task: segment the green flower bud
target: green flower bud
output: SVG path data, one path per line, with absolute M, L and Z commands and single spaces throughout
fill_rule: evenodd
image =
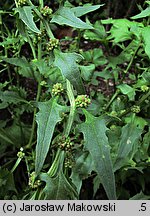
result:
M 18 6 L 21 7 L 27 4 L 27 0 L 18 0 Z
M 142 91 L 145 92 L 149 90 L 149 87 L 146 85 L 142 85 L 141 88 Z
M 139 113 L 140 111 L 140 106 L 138 106 L 134 105 L 131 109 L 132 112 L 135 113 Z
M 21 147 L 19 152 L 17 153 L 17 157 L 21 159 L 25 156 L 25 153 L 23 153 L 23 148 Z
M 35 189 L 39 187 L 41 185 L 41 181 L 39 180 L 35 180 L 36 176 L 35 172 L 32 172 L 30 175 L 29 179 L 29 183 L 28 184 L 31 188 Z
M 48 17 L 52 15 L 53 11 L 52 9 L 47 6 L 46 6 L 41 9 L 41 13 L 43 16 Z
M 112 116 L 116 117 L 117 116 L 117 112 L 115 111 L 113 111 L 109 114 Z
M 55 48 L 57 48 L 59 44 L 59 40 L 55 38 L 51 39 L 49 39 L 49 43 L 47 45 L 47 51 L 51 51 Z
M 57 83 L 53 85 L 52 94 L 55 96 L 59 95 L 64 91 L 63 87 L 61 83 Z
M 86 95 L 78 95 L 76 99 L 75 98 L 75 103 L 76 107 L 85 108 L 90 104 L 91 104 L 91 99 Z

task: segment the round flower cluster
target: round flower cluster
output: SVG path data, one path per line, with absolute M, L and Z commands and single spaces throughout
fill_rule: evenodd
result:
M 25 156 L 25 153 L 23 153 L 23 148 L 21 147 L 19 152 L 17 153 L 17 157 L 21 159 Z
M 51 39 L 49 39 L 49 43 L 47 43 L 47 51 L 51 51 L 55 48 L 57 48 L 59 44 L 59 40 L 55 38 Z
M 139 113 L 140 111 L 140 106 L 138 106 L 134 105 L 131 109 L 132 112 L 135 113 Z
M 27 1 L 28 0 L 18 0 L 18 6 L 20 7 L 26 5 Z
M 76 99 L 75 98 L 75 103 L 76 107 L 85 108 L 91 103 L 91 99 L 86 95 L 78 95 Z
M 67 156 L 65 159 L 65 160 L 64 164 L 65 168 L 72 168 L 74 164 L 73 158 Z
M 52 94 L 55 96 L 60 95 L 63 91 L 64 90 L 62 84 L 61 83 L 57 83 L 53 85 Z
M 41 14 L 46 17 L 50 16 L 52 14 L 53 10 L 47 6 L 43 7 L 41 10 Z
M 142 92 L 145 92 L 149 90 L 149 87 L 146 85 L 142 85 L 141 88 Z
M 70 137 L 64 138 L 66 137 L 61 137 L 60 142 L 59 140 L 59 145 L 60 149 L 67 151 L 65 152 L 70 152 L 71 151 L 73 146 L 74 146 L 74 145 L 73 141 L 72 143 Z
M 41 181 L 40 180 L 36 180 L 35 182 L 35 172 L 32 172 L 30 175 L 29 179 L 29 183 L 28 184 L 31 188 L 36 189 L 37 188 L 41 185 Z

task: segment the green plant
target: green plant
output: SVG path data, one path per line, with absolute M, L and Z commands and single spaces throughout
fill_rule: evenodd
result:
M 1 24 L 1 38 L 0 69 L 2 76 L 0 87 L 0 113 L 4 113 L 0 121 L 0 159 L 1 163 L 0 172 L 0 199 L 79 199 L 83 197 L 81 193 L 86 178 L 93 186 L 92 199 L 134 199 L 138 197 L 149 198 L 150 191 L 146 188 L 149 183 L 147 177 L 149 173 L 149 148 L 150 124 L 149 115 L 150 81 L 149 60 L 150 56 L 149 49 L 149 37 L 150 33 L 149 20 L 149 10 L 145 9 L 138 15 L 133 16 L 131 20 L 125 19 L 111 19 L 99 20 L 91 25 L 88 13 L 95 11 L 104 5 L 93 5 L 82 2 L 82 6 L 74 6 L 72 1 L 58 1 L 54 7 L 46 5 L 44 1 L 40 0 L 35 2 L 30 0 L 22 1 L 14 1 L 12 8 L 7 6 L 8 10 L 3 9 L 0 15 L 4 21 Z M 57 38 L 56 30 L 65 25 L 75 30 L 79 36 L 75 38 Z M 96 47 L 92 46 L 89 50 L 83 46 L 84 42 L 94 44 L 96 41 Z M 106 32 L 105 25 L 110 25 L 110 31 Z M 63 45 L 65 41 L 70 42 L 64 49 Z M 137 184 L 135 175 L 138 176 L 139 181 Z M 127 185 L 134 185 L 133 190 Z M 142 21 L 134 21 L 140 18 Z M 9 14 L 13 19 L 13 23 L 10 18 Z M 7 16 L 9 17 L 5 23 Z

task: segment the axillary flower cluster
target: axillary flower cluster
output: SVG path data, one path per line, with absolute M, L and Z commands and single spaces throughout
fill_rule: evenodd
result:
M 63 86 L 61 83 L 57 83 L 53 85 L 52 91 L 52 95 L 56 96 L 59 95 L 64 91 Z
M 47 6 L 46 6 L 41 9 L 41 13 L 44 17 L 48 17 L 52 15 L 53 11 L 52 9 Z
M 23 6 L 27 4 L 27 0 L 18 0 L 17 4 L 18 4 L 19 7 Z
M 48 43 L 47 44 L 47 51 L 51 51 L 55 48 L 57 48 L 59 44 L 59 40 L 55 38 L 50 38 Z
M 91 104 L 91 99 L 86 95 L 78 95 L 76 99 L 75 100 L 75 104 L 77 108 L 81 107 L 79 108 L 85 108 L 89 105 Z

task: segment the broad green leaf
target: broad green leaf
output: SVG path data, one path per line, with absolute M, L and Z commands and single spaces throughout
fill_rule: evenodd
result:
M 26 103 L 30 103 L 24 99 L 26 98 L 21 97 L 19 94 L 19 93 L 13 91 L 9 91 L 5 90 L 7 91 L 0 91 L 0 99 L 4 102 L 16 104 L 21 102 Z
M 150 16 L 150 7 L 147 8 L 138 14 L 134 16 L 131 17 L 131 19 L 136 19 L 148 17 Z
M 15 187 L 14 179 L 13 174 L 9 171 L 7 170 L 9 169 L 1 168 L 0 166 L 0 199 L 5 199 L 6 194 L 7 195 L 7 199 L 11 199 L 12 197 L 11 198 L 12 194 L 12 192 L 13 190 L 16 194 L 17 192 L 17 191 Z
M 142 192 L 138 193 L 129 199 L 130 200 L 149 200 L 150 199 L 150 195 L 146 195 L 141 191 Z
M 55 57 L 54 65 L 59 68 L 63 76 L 71 82 L 71 83 L 75 88 L 79 94 L 84 94 L 85 92 L 81 77 L 80 72 L 78 66 L 76 62 L 82 58 L 81 55 L 79 55 L 75 53 L 63 53 L 58 50 L 56 50 L 54 51 Z
M 129 100 L 132 100 L 130 101 L 134 100 L 135 94 L 135 89 L 130 86 L 126 84 L 122 84 L 117 87 L 117 88 L 121 90 L 122 93 L 128 96 Z
M 94 11 L 98 9 L 105 4 L 98 5 L 94 5 L 86 4 L 85 5 L 72 8 L 71 7 L 71 11 L 73 11 L 75 15 L 75 16 L 79 17 L 88 13 Z
M 27 58 L 6 58 L 5 57 L 1 58 L 1 59 L 6 62 L 16 66 L 21 67 L 21 70 L 18 70 L 18 73 L 23 76 L 26 77 L 30 78 L 33 77 L 33 73 L 30 65 L 26 59 Z
M 95 69 L 95 65 L 93 64 L 91 64 L 87 66 L 80 66 L 81 74 L 82 78 L 86 81 L 90 81 L 90 79 Z
M 144 128 L 148 123 L 144 118 L 137 116 L 134 117 L 134 122 L 140 129 L 144 129 Z M 129 116 L 125 118 L 125 122 L 127 123 L 131 123 L 132 121 L 132 114 L 130 115 Z
M 9 37 L 5 39 L 5 41 L 1 42 L 0 41 L 0 46 L 6 47 L 6 46 L 14 44 L 18 42 L 19 40 L 19 38 L 12 38 L 14 37 L 11 38 Z
M 37 133 L 37 137 L 36 154 L 35 169 L 37 175 L 40 171 L 41 170 L 50 147 L 51 141 L 56 124 L 60 121 L 61 121 L 60 113 L 63 112 L 64 108 L 64 107 L 57 104 L 57 98 L 52 98 L 51 100 L 44 102 L 39 102 L 38 107 L 39 107 L 39 111 L 36 116 L 37 126 L 38 124 Z
M 44 195 L 45 193 L 44 199 L 49 200 L 74 200 L 78 198 L 77 193 L 74 187 L 69 182 L 61 170 L 58 175 L 55 177 L 51 177 L 46 173 L 42 173 L 40 176 L 41 180 L 47 183 L 46 184 L 46 185 L 44 189 L 43 190 Z
M 14 10 L 17 12 L 19 12 L 19 18 L 24 22 L 27 27 L 28 25 L 28 28 L 34 32 L 39 34 L 41 33 L 39 29 L 37 27 L 34 21 L 33 22 L 32 7 L 30 6 L 22 6 L 24 7 L 19 7 Z
M 104 39 L 105 37 L 106 39 L 106 34 L 104 26 L 102 25 L 100 21 L 96 21 L 93 27 L 95 28 L 92 30 L 85 30 L 84 35 L 84 37 L 85 39 L 94 40 L 100 41 Z
M 91 173 L 93 169 L 93 164 L 91 156 L 89 153 L 90 152 L 85 151 L 77 158 L 76 159 L 75 165 L 72 169 L 72 173 L 70 178 L 71 178 L 73 183 L 76 187 L 77 188 L 77 192 L 80 193 L 80 191 L 82 184 L 82 180 L 87 178 L 90 173 L 91 175 Z
M 97 117 L 95 117 L 85 110 L 84 109 L 84 113 L 86 117 L 86 119 L 85 123 L 82 123 L 80 127 L 81 132 L 84 134 L 85 145 L 85 149 L 86 149 L 90 152 L 94 166 L 95 170 L 100 177 L 101 181 L 101 182 L 104 188 L 109 199 L 116 199 L 115 182 L 115 178 L 114 176 L 112 162 L 110 154 L 110 148 L 106 134 L 107 128 L 105 124 L 105 121 Z
M 51 23 L 56 23 L 60 25 L 64 25 L 64 24 L 75 28 L 86 29 L 92 29 L 94 28 L 90 25 L 84 22 L 80 19 L 76 17 L 74 13 L 71 9 L 66 7 L 61 7 L 63 8 L 58 9 L 55 14 L 54 14 L 52 18 Z
M 14 142 L 13 138 L 9 136 L 7 132 L 2 128 L 0 128 L 0 141 L 2 139 L 3 140 L 7 143 L 8 143 L 12 145 L 14 144 Z
M 108 36 L 109 41 L 110 40 L 114 40 L 112 41 L 116 44 L 120 42 L 126 41 L 127 40 L 132 39 L 132 34 L 133 36 L 134 32 L 129 30 L 132 28 L 132 29 L 134 28 L 143 27 L 143 24 L 141 23 L 139 23 L 127 20 L 128 19 L 108 19 L 106 20 L 102 20 L 102 24 L 112 24 L 112 26 L 110 30 L 110 36 Z M 137 35 L 137 32 L 136 33 Z
M 124 165 L 128 163 L 129 160 L 132 160 L 132 158 L 134 155 L 137 149 L 138 145 L 139 139 L 141 136 L 142 130 L 139 128 L 138 128 L 136 124 L 130 123 L 126 125 L 122 128 L 122 131 L 121 136 L 119 144 L 118 149 L 116 160 L 114 164 L 114 169 L 115 171 L 119 169 L 124 166 Z
M 144 45 L 145 52 L 148 56 L 150 59 L 150 27 L 144 27 L 142 31 L 142 35 L 144 42 L 143 46 Z

